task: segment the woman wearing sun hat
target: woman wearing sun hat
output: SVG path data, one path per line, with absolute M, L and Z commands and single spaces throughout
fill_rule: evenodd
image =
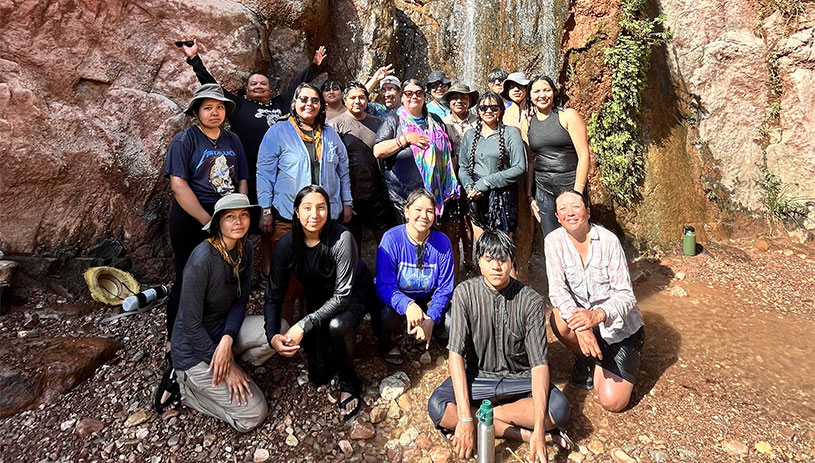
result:
M 219 199 L 214 208 L 212 219 L 201 229 L 209 232 L 209 238 L 195 247 L 185 267 L 178 314 L 172 336 L 172 360 L 184 405 L 224 421 L 240 432 L 248 432 L 263 423 L 268 411 L 263 393 L 234 360 L 239 355 L 242 361 L 258 365 L 264 363 L 274 352 L 266 341 L 263 316 L 244 316 L 251 291 L 251 275 L 253 263 L 253 250 L 251 242 L 245 240 L 253 216 L 259 216 L 259 207 L 250 203 L 246 195 L 234 192 Z

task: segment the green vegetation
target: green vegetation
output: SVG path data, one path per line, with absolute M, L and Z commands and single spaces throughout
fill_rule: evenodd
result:
M 616 45 L 605 50 L 605 63 L 612 72 L 612 89 L 610 99 L 603 103 L 600 110 L 589 119 L 588 129 L 592 148 L 596 156 L 601 175 L 601 180 L 616 201 L 628 205 L 638 196 L 638 186 L 643 177 L 644 151 L 638 118 L 641 105 L 641 93 L 646 84 L 646 77 L 652 47 L 666 43 L 672 36 L 671 30 L 663 28 L 664 17 L 650 18 L 644 17 L 645 0 L 621 0 L 622 18 L 620 22 L 621 31 Z
M 764 175 L 761 181 L 761 186 L 764 191 L 763 198 L 766 208 L 772 218 L 785 222 L 794 223 L 800 227 L 804 226 L 808 211 L 806 198 L 794 197 L 789 194 L 789 187 L 782 184 L 778 176 L 769 170 L 765 170 Z

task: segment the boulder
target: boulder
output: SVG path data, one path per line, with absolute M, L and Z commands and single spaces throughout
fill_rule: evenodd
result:
M 43 403 L 53 403 L 60 395 L 91 376 L 97 367 L 114 356 L 115 352 L 122 348 L 122 344 L 114 340 L 103 338 L 19 338 L 5 340 L 0 347 L 0 418 L 5 418 L 24 410 L 34 408 Z

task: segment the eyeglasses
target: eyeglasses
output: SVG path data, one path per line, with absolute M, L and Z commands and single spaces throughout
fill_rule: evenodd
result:
M 483 113 L 490 112 L 499 112 L 500 110 L 500 106 L 496 104 L 492 105 L 479 105 L 478 110 Z
M 315 97 L 311 97 L 301 96 L 296 99 L 302 104 L 306 104 L 311 103 L 311 104 L 316 106 L 320 104 L 320 99 Z
M 405 97 L 409 99 L 414 97 L 419 98 L 423 98 L 424 96 L 424 91 L 420 90 L 412 91 L 407 90 L 402 92 Z

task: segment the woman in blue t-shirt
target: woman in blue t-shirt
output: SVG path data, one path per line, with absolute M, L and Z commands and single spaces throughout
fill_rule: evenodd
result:
M 216 84 L 205 84 L 195 90 L 193 97 L 184 112 L 195 119 L 195 123 L 176 135 L 168 148 L 164 173 L 170 180 L 173 199 L 168 220 L 168 225 L 174 258 L 175 280 L 169 295 L 167 307 L 167 320 L 168 340 L 171 339 L 173 326 L 177 315 L 185 265 L 194 248 L 208 236 L 200 228 L 205 224 L 209 223 L 215 204 L 221 197 L 231 193 L 248 194 L 248 167 L 242 143 L 235 134 L 221 128 L 226 116 L 234 110 L 235 103 L 225 96 L 221 87 Z
M 436 203 L 433 195 L 425 189 L 417 189 L 409 194 L 405 203 L 404 212 L 407 223 L 390 229 L 383 236 L 378 249 L 376 268 L 376 293 L 383 303 L 379 341 L 380 354 L 391 364 L 399 364 L 403 362 L 400 349 L 392 340 L 401 327 L 403 318 L 407 321 L 407 333 L 416 337 L 418 341 L 429 343 L 432 336 L 446 337 L 448 320 L 446 316 L 454 287 L 454 272 L 451 243 L 446 234 L 432 228 L 436 217 Z

